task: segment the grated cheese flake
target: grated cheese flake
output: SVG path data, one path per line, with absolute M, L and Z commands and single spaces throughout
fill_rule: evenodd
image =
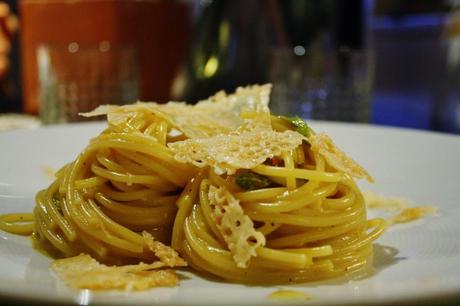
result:
M 319 134 L 312 135 L 309 139 L 311 146 L 311 150 L 318 153 L 324 157 L 331 167 L 337 170 L 348 174 L 356 178 L 365 178 L 367 181 L 372 183 L 374 180 L 366 170 L 352 159 L 336 146 L 330 137 L 323 133 L 317 133 Z
M 43 165 L 45 166 L 41 166 L 42 173 L 43 173 L 46 178 L 50 180 L 54 180 L 56 177 L 56 170 L 55 170 L 51 167 L 47 165 Z
M 367 191 L 362 193 L 364 197 L 367 208 L 373 209 L 390 212 L 391 211 L 395 211 L 402 210 L 410 206 L 411 204 L 409 200 L 405 198 L 399 197 L 385 197 L 372 192 Z
M 181 266 L 187 266 L 186 261 L 179 256 L 179 255 L 173 248 L 169 247 L 158 241 L 155 241 L 153 237 L 149 232 L 143 231 L 142 233 L 145 243 L 146 241 L 147 248 L 155 254 L 155 256 L 159 258 L 161 262 L 165 264 L 170 267 Z
M 198 167 L 212 166 L 216 170 L 230 174 L 235 173 L 237 169 L 251 169 L 261 164 L 268 158 L 282 155 L 283 152 L 287 152 L 294 149 L 300 145 L 305 137 L 296 132 L 288 130 L 281 132 L 263 129 L 247 130 L 243 127 L 241 130 L 225 135 L 218 135 L 213 137 L 197 139 L 190 139 L 168 144 L 168 146 L 172 151 L 176 160 L 183 163 L 190 163 Z
M 255 230 L 253 222 L 244 212 L 237 199 L 224 187 L 216 187 L 210 184 L 208 194 L 209 202 L 213 210 L 213 215 L 216 220 L 216 224 L 218 229 L 224 238 L 238 268 L 247 268 L 252 257 L 256 256 L 256 249 L 265 245 L 265 237 L 262 233 Z
M 105 290 L 109 289 L 126 290 L 144 290 L 150 288 L 161 286 L 172 286 L 176 285 L 179 279 L 176 273 L 168 268 L 185 266 L 188 264 L 178 254 L 174 249 L 154 240 L 153 236 L 145 230 L 142 234 L 148 250 L 152 251 L 159 260 L 149 264 L 143 263 L 142 262 L 136 265 L 114 266 L 109 266 L 101 264 L 89 255 L 83 254 L 74 257 L 56 260 L 52 263 L 51 267 L 62 280 L 69 286 L 75 288 L 82 289 Z
M 161 269 L 167 265 L 160 261 L 149 264 L 141 263 L 136 265 L 116 266 L 108 266 L 101 264 L 87 254 L 80 254 L 78 256 L 57 260 L 52 263 L 51 267 L 55 272 L 68 286 L 78 289 L 106 290 L 110 289 L 123 290 L 132 290 L 136 291 L 161 286 L 175 286 L 180 279 L 172 269 Z
M 271 89 L 271 84 L 255 85 L 237 88 L 235 93 L 228 95 L 222 91 L 207 99 L 199 102 L 195 105 L 190 105 L 183 102 L 169 102 L 165 104 L 160 104 L 152 102 L 139 102 L 135 104 L 121 106 L 103 105 L 90 112 L 79 114 L 85 117 L 107 115 L 108 122 L 113 125 L 118 125 L 124 123 L 136 114 L 136 112 L 144 112 L 151 113 L 167 121 L 176 129 L 182 132 L 189 138 L 199 138 L 208 137 L 222 133 L 229 133 L 242 125 L 246 121 L 239 116 L 244 112 L 253 112 L 260 115 L 256 118 L 269 124 L 270 116 L 268 106 Z
M 435 206 L 427 205 L 411 207 L 413 204 L 410 200 L 400 197 L 387 197 L 376 194 L 372 192 L 363 192 L 364 197 L 367 208 L 388 212 L 392 212 L 393 214 L 385 219 L 389 226 L 390 225 L 412 222 L 425 217 L 425 216 L 435 214 L 439 209 Z
M 398 214 L 388 219 L 387 221 L 390 225 L 394 224 L 411 222 L 422 218 L 428 215 L 429 215 L 433 214 L 437 212 L 437 207 L 431 206 L 419 206 L 417 207 L 413 207 L 407 208 L 403 210 Z

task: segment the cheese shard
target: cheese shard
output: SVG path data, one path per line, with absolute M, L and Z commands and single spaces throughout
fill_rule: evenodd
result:
M 179 280 L 178 275 L 170 268 L 175 267 L 182 267 L 188 264 L 182 259 L 174 249 L 154 240 L 152 235 L 145 231 L 142 234 L 148 250 L 152 251 L 159 260 L 149 264 L 141 263 L 135 265 L 115 266 L 109 266 L 101 264 L 89 255 L 83 254 L 73 257 L 57 260 L 52 263 L 51 267 L 56 273 L 68 286 L 79 289 L 108 290 L 108 289 L 121 290 L 132 290 L 137 291 L 162 286 L 173 286 L 177 284 Z
M 382 211 L 387 212 L 393 212 L 396 213 L 386 219 L 387 225 L 392 225 L 402 223 L 406 223 L 418 220 L 423 218 L 429 215 L 435 214 L 438 210 L 437 206 L 428 205 L 416 206 L 414 207 L 412 202 L 406 198 L 398 197 L 386 197 L 376 194 L 372 192 L 363 192 L 364 199 L 368 208 Z
M 341 150 L 336 146 L 330 137 L 323 133 L 319 133 L 309 137 L 309 141 L 311 145 L 311 150 L 323 156 L 331 167 L 337 170 L 348 174 L 354 177 L 359 179 L 364 178 L 369 182 L 373 183 L 374 181 L 368 172 L 361 166 L 348 156 Z
M 170 267 L 181 266 L 188 266 L 185 260 L 179 256 L 179 255 L 173 248 L 169 247 L 158 241 L 154 240 L 153 236 L 149 233 L 143 230 L 142 234 L 145 242 L 146 242 L 147 248 L 155 254 L 155 256 L 159 258 L 161 262 Z
M 412 203 L 407 199 L 402 197 L 385 197 L 381 195 L 367 191 L 362 192 L 364 197 L 367 208 L 388 212 L 395 211 L 401 211 L 411 206 Z
M 235 93 L 227 95 L 225 92 L 221 91 L 206 100 L 200 101 L 195 106 L 190 106 L 186 113 L 180 110 L 179 112 L 171 112 L 168 108 L 163 111 L 173 119 L 173 123 L 178 129 L 182 130 L 187 137 L 192 138 L 201 138 L 213 136 L 219 134 L 228 134 L 247 122 L 240 117 L 242 113 L 250 112 L 258 114 L 257 119 L 270 125 L 270 112 L 268 106 L 271 89 L 271 84 L 255 85 L 237 88 Z
M 225 135 L 218 135 L 213 137 L 196 139 L 190 139 L 183 141 L 167 144 L 172 151 L 176 160 L 183 163 L 190 163 L 198 167 L 203 167 L 207 166 L 214 167 L 216 173 L 220 173 L 225 172 L 229 174 L 234 174 L 237 169 L 251 169 L 261 164 L 268 158 L 282 155 L 282 153 L 292 150 L 301 145 L 305 137 L 296 132 L 288 130 L 283 132 L 262 129 L 248 130 L 244 130 L 241 132 L 232 133 Z
M 234 94 L 227 94 L 222 91 L 207 99 L 199 102 L 195 105 L 190 105 L 183 102 L 169 102 L 165 104 L 152 103 L 139 103 L 123 106 L 103 105 L 88 113 L 81 113 L 80 115 L 87 117 L 106 115 L 109 123 L 113 125 L 118 125 L 130 119 L 137 112 L 143 112 L 150 113 L 169 122 L 175 128 L 183 133 L 189 138 L 201 138 L 208 137 L 222 133 L 228 133 L 236 129 L 246 121 L 239 116 L 245 112 L 252 112 L 258 114 L 258 120 L 264 121 L 269 125 L 270 115 L 268 106 L 271 89 L 271 84 L 255 85 L 237 88 Z
M 116 266 L 108 266 L 101 264 L 87 254 L 82 254 L 77 256 L 54 261 L 51 266 L 52 270 L 70 287 L 78 289 L 107 290 L 111 289 L 120 290 L 138 291 L 160 286 L 173 286 L 177 284 L 179 280 L 178 276 L 172 269 L 161 269 L 167 265 L 160 261 L 149 264 L 141 263 L 136 265 Z
M 255 230 L 253 222 L 244 212 L 237 199 L 224 187 L 216 187 L 210 184 L 208 194 L 210 206 L 213 208 L 213 215 L 216 220 L 216 224 L 219 231 L 222 235 L 232 255 L 237 267 L 242 268 L 247 268 L 252 257 L 256 256 L 256 249 L 265 245 L 266 242 L 265 237 L 262 233 Z
M 414 221 L 425 217 L 425 216 L 434 214 L 438 211 L 437 207 L 427 205 L 427 206 L 410 207 L 403 210 L 398 214 L 397 215 L 392 217 L 388 220 L 386 221 L 390 224 L 389 225 L 402 223 L 406 223 Z

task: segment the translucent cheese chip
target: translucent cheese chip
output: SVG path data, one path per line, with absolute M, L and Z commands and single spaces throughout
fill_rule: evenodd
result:
M 433 214 L 437 212 L 437 207 L 431 206 L 417 206 L 419 207 L 415 207 L 407 208 L 403 210 L 398 214 L 387 220 L 389 224 L 405 223 L 417 220 L 429 215 Z
M 435 213 L 439 210 L 436 206 L 426 205 L 412 207 L 413 203 L 408 199 L 400 197 L 387 197 L 376 194 L 372 192 L 363 192 L 364 199 L 368 208 L 392 213 L 391 216 L 386 218 L 387 223 L 390 225 L 401 223 L 406 223 L 414 221 Z
M 220 92 L 206 100 L 201 101 L 194 105 L 189 105 L 182 102 L 170 102 L 166 104 L 148 103 L 138 103 L 130 105 L 120 106 L 103 105 L 88 113 L 82 113 L 81 115 L 86 117 L 97 116 L 107 114 L 109 124 L 118 125 L 124 122 L 130 118 L 137 112 L 149 112 L 167 121 L 174 127 L 182 132 L 189 138 L 200 138 L 207 137 L 223 133 L 228 133 L 234 130 L 245 122 L 240 115 L 244 112 L 252 112 L 260 114 L 257 119 L 265 122 L 269 125 L 270 116 L 268 105 L 271 88 L 271 84 L 261 85 L 256 85 L 237 88 L 236 93 L 228 95 L 223 92 Z
M 213 208 L 213 214 L 216 220 L 217 227 L 224 238 L 237 266 L 241 268 L 247 268 L 251 257 L 256 256 L 256 249 L 261 246 L 264 246 L 266 241 L 264 235 L 254 229 L 254 225 L 251 219 L 245 214 L 238 201 L 225 187 L 216 187 L 211 185 L 208 194 L 210 204 Z
M 100 105 L 95 109 L 89 112 L 81 113 L 79 113 L 80 116 L 87 117 L 93 117 L 97 116 L 106 115 L 119 109 L 124 108 L 119 106 L 113 105 Z
M 190 138 L 201 138 L 213 136 L 221 133 L 226 134 L 234 130 L 243 124 L 244 120 L 241 118 L 241 114 L 247 112 L 258 113 L 257 119 L 264 122 L 268 125 L 270 124 L 270 112 L 268 106 L 271 89 L 271 83 L 264 85 L 256 85 L 237 88 L 235 93 L 228 95 L 222 91 L 206 100 L 198 102 L 195 106 L 191 106 L 187 112 L 180 111 L 172 113 L 167 109 L 163 111 L 171 116 L 175 124 L 184 134 Z
M 85 254 L 79 256 L 57 260 L 52 263 L 51 267 L 56 273 L 68 286 L 79 289 L 106 290 L 110 289 L 123 290 L 144 290 L 150 288 L 161 286 L 175 286 L 180 279 L 175 272 L 169 269 L 158 269 L 163 268 L 167 265 L 160 261 L 149 264 L 140 263 L 136 265 L 118 266 L 107 266 L 99 263 L 89 255 Z
M 211 166 L 220 171 L 215 171 L 218 173 L 222 171 L 232 175 L 238 169 L 251 169 L 262 163 L 268 158 L 279 156 L 283 153 L 294 149 L 301 144 L 305 137 L 298 133 L 290 130 L 282 132 L 261 129 L 238 132 L 201 139 L 190 139 L 183 141 L 168 144 L 178 162 L 189 163 L 199 167 Z
M 92 117 L 106 115 L 108 123 L 115 126 L 123 124 L 138 113 L 142 113 L 142 112 L 155 114 L 158 107 L 161 105 L 156 103 L 150 102 L 138 102 L 134 104 L 125 105 L 121 106 L 113 105 L 101 105 L 92 111 L 84 113 L 79 113 L 80 116 L 87 117 Z M 179 104 L 184 104 L 182 103 L 176 103 Z
M 395 211 L 402 210 L 410 206 L 411 204 L 409 200 L 404 198 L 398 197 L 386 197 L 376 194 L 372 192 L 363 192 L 364 199 L 367 207 L 373 209 L 390 212 L 391 211 Z
M 149 232 L 143 231 L 142 234 L 148 248 L 151 251 L 160 259 L 160 261 L 170 267 L 179 266 L 186 266 L 187 264 L 184 259 L 182 259 L 176 251 L 172 248 L 165 245 L 158 241 L 155 241 L 153 237 Z
M 365 178 L 368 182 L 373 182 L 373 179 L 365 169 L 348 156 L 341 150 L 335 145 L 330 137 L 323 133 L 319 133 L 311 136 L 309 140 L 311 144 L 311 151 L 316 152 L 324 157 L 330 166 L 337 170 L 348 174 L 356 178 Z
M 229 95 L 222 91 L 209 98 L 208 100 L 200 101 L 196 106 L 197 109 L 208 110 L 213 109 L 211 112 L 215 118 L 222 118 L 224 119 L 229 116 L 230 111 L 231 116 L 239 118 L 242 113 L 247 112 L 252 112 L 265 115 L 266 119 L 269 123 L 270 117 L 270 112 L 268 107 L 271 90 L 271 84 L 266 84 L 264 85 L 255 85 L 243 87 L 238 87 L 234 93 Z

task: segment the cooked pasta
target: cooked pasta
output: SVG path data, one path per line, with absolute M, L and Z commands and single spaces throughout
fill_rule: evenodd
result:
M 172 246 L 183 254 L 190 265 L 198 269 L 231 281 L 256 284 L 304 282 L 342 276 L 361 276 L 370 271 L 372 264 L 372 241 L 382 234 L 386 224 L 380 219 L 367 220 L 365 203 L 359 189 L 349 174 L 333 171 L 321 155 L 312 151 L 308 146 L 304 145 L 288 153 L 282 158 L 284 166 L 259 165 L 251 170 L 266 176 L 272 181 L 269 187 L 246 191 L 240 191 L 231 178 L 218 176 L 209 169 L 198 173 L 179 199 L 179 210 L 176 217 L 172 239 Z M 239 267 L 233 258 L 225 239 L 226 231 L 233 231 L 245 238 L 245 232 L 239 231 L 240 220 L 230 225 L 223 231 L 216 228 L 215 210 L 225 208 L 225 203 L 210 203 L 209 190 L 212 185 L 225 190 L 239 202 L 245 213 L 254 223 L 256 231 L 262 233 L 266 241 L 265 245 L 258 247 L 248 266 L 244 268 Z M 237 242 L 242 244 L 255 242 L 250 240 Z
M 270 85 L 241 88 L 233 95 L 219 94 L 194 106 L 179 103 L 157 104 L 138 104 L 129 106 L 101 108 L 89 115 L 108 114 L 109 128 L 92 140 L 78 157 L 57 172 L 55 181 L 46 189 L 37 194 L 33 217 L 23 214 L 24 222 L 33 219 L 33 224 L 15 224 L 16 216 L 4 216 L 0 221 L 0 229 L 25 234 L 32 230 L 40 246 L 59 256 L 70 257 L 84 252 L 104 263 L 122 264 L 151 261 L 154 256 L 147 246 L 143 232 L 149 232 L 155 239 L 170 245 L 181 254 L 193 269 L 234 282 L 261 284 L 270 283 L 297 283 L 343 276 L 361 275 L 369 271 L 372 263 L 372 242 L 384 232 L 385 222 L 380 219 L 367 220 L 363 197 L 353 178 L 371 178 L 366 171 L 338 149 L 325 134 L 316 134 L 301 120 L 270 115 L 267 105 Z

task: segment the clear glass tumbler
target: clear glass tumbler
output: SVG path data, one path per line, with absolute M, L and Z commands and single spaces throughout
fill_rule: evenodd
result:
M 131 46 L 112 46 L 107 40 L 98 44 L 82 46 L 75 42 L 67 44 L 50 44 L 40 45 L 37 49 L 37 60 L 39 79 L 39 90 L 40 118 L 44 124 L 50 124 L 70 122 L 89 120 L 78 113 L 91 111 L 99 105 L 108 104 L 120 105 L 134 102 L 138 99 L 139 87 L 139 73 L 136 49 Z
M 373 53 L 369 50 L 359 50 L 342 49 L 334 51 L 324 51 L 313 48 L 309 50 L 291 50 L 285 49 L 272 51 L 271 68 L 269 79 L 274 84 L 271 102 L 271 107 L 275 112 L 286 115 L 297 115 L 304 118 L 311 119 L 356 122 L 367 122 L 370 118 L 374 69 Z

